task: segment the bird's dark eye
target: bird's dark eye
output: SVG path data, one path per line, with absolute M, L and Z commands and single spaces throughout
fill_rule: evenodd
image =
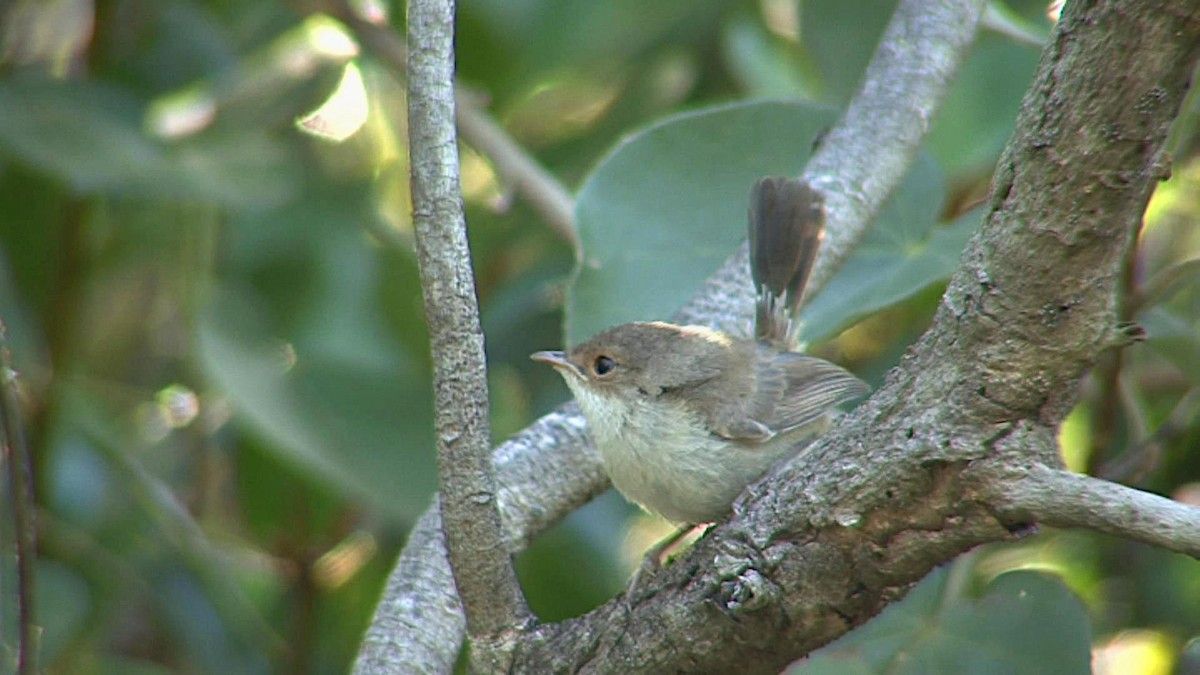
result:
M 593 365 L 593 369 L 597 375 L 602 376 L 608 374 L 615 368 L 616 364 L 613 359 L 605 355 L 601 355 L 596 358 Z

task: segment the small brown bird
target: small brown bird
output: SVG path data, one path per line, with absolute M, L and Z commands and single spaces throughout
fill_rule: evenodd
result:
M 869 391 L 867 384 L 837 365 L 792 351 L 796 341 L 796 314 L 824 232 L 824 206 L 819 194 L 803 181 L 771 177 L 758 180 L 750 194 L 749 231 L 752 276 L 756 292 L 755 339 L 739 339 L 702 326 L 681 326 L 660 322 L 636 322 L 610 328 L 567 351 L 542 351 L 531 358 L 552 365 L 564 378 L 583 411 L 614 486 L 631 501 L 678 524 L 697 524 L 725 517 L 737 495 L 781 458 L 796 453 L 828 428 L 830 410 Z

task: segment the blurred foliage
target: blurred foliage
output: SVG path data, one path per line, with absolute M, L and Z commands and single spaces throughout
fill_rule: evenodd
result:
M 406 532 L 435 490 L 429 356 L 409 227 L 403 84 L 314 4 L 217 0 L 14 0 L 0 7 L 0 316 L 9 330 L 25 424 L 35 461 L 40 539 L 36 595 L 43 667 L 50 673 L 333 673 L 346 671 Z M 464 188 L 490 365 L 494 430 L 499 441 L 567 397 L 559 378 L 526 356 L 618 321 L 667 317 L 743 236 L 745 191 L 758 173 L 794 173 L 855 86 L 895 2 L 830 0 L 574 1 L 462 0 L 457 44 L 461 77 L 526 149 L 577 193 L 584 263 L 574 272 L 574 254 L 469 146 L 464 149 Z M 1089 534 L 1048 533 L 1015 545 L 989 547 L 922 583 L 908 599 L 795 670 L 1016 672 L 1085 670 L 1088 647 L 1105 673 L 1200 668 L 1200 565 L 1180 556 Z M 985 30 L 931 133 L 924 155 L 867 240 L 809 311 L 807 335 L 816 348 L 877 382 L 929 319 L 966 236 L 1039 55 L 1036 48 Z M 1192 259 L 1200 255 L 1197 105 L 1193 96 L 1175 131 L 1176 175 L 1158 190 L 1129 270 L 1127 314 L 1150 327 L 1149 344 L 1105 357 L 1061 439 L 1069 464 L 1194 503 L 1200 497 L 1200 348 L 1200 286 Z M 567 519 L 517 560 L 526 590 L 544 620 L 580 614 L 619 591 L 642 549 L 663 530 L 610 493 Z M 15 605 L 11 518 L 0 522 L 0 673 L 13 668 Z M 1005 19 L 1032 36 L 1049 33 L 1044 3 L 1023 0 L 1009 4 Z M 362 3 L 402 24 L 403 6 Z
M 972 557 L 966 556 L 947 567 L 935 571 L 911 590 L 905 601 L 888 607 L 880 616 L 787 671 L 795 675 L 816 675 L 820 673 L 1074 673 L 1088 672 L 1090 663 L 1090 632 L 1082 603 L 1066 587 L 1049 576 L 1021 570 L 1006 573 L 989 582 L 978 600 L 969 597 L 961 587 L 970 581 Z

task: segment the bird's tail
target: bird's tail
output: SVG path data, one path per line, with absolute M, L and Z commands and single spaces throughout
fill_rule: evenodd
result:
M 795 344 L 799 325 L 796 318 L 808 279 L 824 234 L 825 216 L 824 200 L 820 193 L 803 180 L 778 177 L 765 177 L 758 180 L 751 190 L 748 223 L 751 269 L 756 297 L 755 335 L 757 339 L 790 350 Z

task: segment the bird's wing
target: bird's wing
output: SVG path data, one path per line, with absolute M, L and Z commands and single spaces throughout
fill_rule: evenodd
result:
M 869 392 L 871 388 L 857 377 L 839 366 L 821 359 L 792 352 L 782 352 L 771 358 L 761 358 L 758 368 L 757 388 L 747 409 L 748 415 L 778 434 L 815 422 L 837 405 L 852 400 Z

